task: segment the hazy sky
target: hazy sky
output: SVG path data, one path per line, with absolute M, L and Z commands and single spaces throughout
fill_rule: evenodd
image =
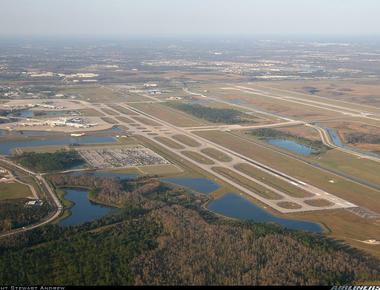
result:
M 375 34 L 380 35 L 380 0 L 0 0 L 0 34 L 45 35 L 128 35 L 217 34 Z

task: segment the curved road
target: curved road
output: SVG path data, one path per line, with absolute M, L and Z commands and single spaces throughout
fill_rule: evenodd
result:
M 56 208 L 55 212 L 51 214 L 44 220 L 34 224 L 20 228 L 1 234 L 0 233 L 0 238 L 11 236 L 19 233 L 29 231 L 47 224 L 51 222 L 60 216 L 63 211 L 63 206 L 58 198 L 55 194 L 53 190 L 43 176 L 14 163 L 8 160 L 3 157 L 0 157 L 1 161 L 33 176 L 42 184 L 51 198 Z

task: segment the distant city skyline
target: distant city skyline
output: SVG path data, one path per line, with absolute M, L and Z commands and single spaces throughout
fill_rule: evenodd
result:
M 256 34 L 337 35 L 380 35 L 380 19 L 378 15 L 380 8 L 380 1 L 376 0 L 189 0 L 53 0 L 0 0 L 0 35 L 19 35 L 36 36 L 51 35 L 64 36 L 73 35 L 106 36 L 167 35 L 251 35 Z

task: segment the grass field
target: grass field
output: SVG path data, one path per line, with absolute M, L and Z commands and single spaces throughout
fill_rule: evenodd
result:
M 13 199 L 24 198 L 33 196 L 32 195 L 32 193 L 29 187 L 23 184 L 16 182 L 14 183 L 0 183 L 0 200 Z
M 160 124 L 156 122 L 151 120 L 144 117 L 132 117 L 136 120 L 144 124 L 144 125 L 153 126 L 161 126 Z
M 216 164 L 212 160 L 196 152 L 192 151 L 182 151 L 183 154 L 188 157 L 195 161 L 200 163 L 202 164 L 211 165 Z
M 126 117 L 122 116 L 118 116 L 114 118 L 116 118 L 116 119 L 122 122 L 127 123 L 134 123 L 134 121 Z
M 302 206 L 298 204 L 291 202 L 281 202 L 277 203 L 277 205 L 283 208 L 288 209 L 298 209 L 302 208 Z
M 188 146 L 193 147 L 199 147 L 201 144 L 196 141 L 196 140 L 185 135 L 174 135 L 173 138 L 174 139 Z
M 202 149 L 201 152 L 214 159 L 221 162 L 229 162 L 233 160 L 229 157 L 229 156 L 218 150 L 213 148 L 204 148 L 206 149 Z
M 116 116 L 120 114 L 119 113 L 113 110 L 106 108 L 101 108 L 101 112 L 102 110 L 105 114 L 110 115 Z
M 158 165 L 139 167 L 138 170 L 144 174 L 151 175 L 167 176 L 176 175 L 182 173 L 183 171 L 180 167 L 172 164 L 169 164 L 165 165 Z
M 190 127 L 206 125 L 209 124 L 203 120 L 198 119 L 194 117 L 182 112 L 167 106 L 155 103 L 151 104 L 147 104 L 132 104 L 132 106 L 136 108 L 162 120 L 180 127 Z
M 174 149 L 184 149 L 185 147 L 180 144 L 176 142 L 171 139 L 164 137 L 155 137 L 156 140 L 165 145 Z
M 116 120 L 110 117 L 101 117 L 101 118 L 104 122 L 114 125 L 116 125 L 120 123 Z
M 138 115 L 137 113 L 133 111 L 128 109 L 121 106 L 114 105 L 110 104 L 109 107 L 110 107 L 116 111 L 117 111 L 123 114 L 130 115 Z
M 272 200 L 279 200 L 283 198 L 277 194 L 258 184 L 234 172 L 227 168 L 223 167 L 213 167 L 212 169 L 213 171 L 222 175 L 235 182 L 244 186 L 259 195 L 265 198 Z
M 380 205 L 379 201 L 380 191 L 375 190 L 325 171 L 316 168 L 299 160 L 293 159 L 287 156 L 251 142 L 238 136 L 223 132 L 215 131 L 210 131 L 206 132 L 197 132 L 196 134 L 201 136 L 225 147 L 270 166 L 285 173 L 322 189 L 339 197 L 361 206 L 366 207 L 376 212 L 380 212 Z M 334 183 L 331 182 L 333 179 Z
M 58 92 L 67 95 L 75 95 L 81 97 L 83 100 L 93 102 L 91 103 L 101 102 L 105 103 L 109 102 L 111 103 L 117 101 L 124 101 L 126 100 L 112 91 L 111 87 L 95 85 L 84 85 L 80 86 L 74 87 L 64 89 Z
M 332 203 L 324 199 L 315 199 L 311 200 L 306 200 L 305 203 L 312 206 L 317 207 L 324 207 L 331 206 L 332 204 Z
M 308 192 L 303 190 L 284 181 L 262 171 L 248 164 L 239 164 L 234 167 L 241 172 L 246 174 L 256 179 L 258 179 L 275 188 L 293 197 L 301 197 L 299 198 L 308 197 L 314 196 Z

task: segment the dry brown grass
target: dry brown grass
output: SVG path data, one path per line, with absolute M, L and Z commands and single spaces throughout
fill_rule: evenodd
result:
M 380 191 L 375 190 L 364 186 L 347 179 L 338 176 L 323 170 L 316 168 L 311 165 L 296 159 L 290 157 L 235 135 L 229 134 L 225 132 L 212 131 L 206 132 L 197 132 L 196 134 L 201 136 L 234 151 L 265 164 L 296 178 L 313 185 L 350 202 L 366 207 L 376 212 L 380 212 L 380 206 L 379 199 Z M 330 183 L 332 179 L 336 183 Z
M 185 135 L 174 135 L 172 138 L 188 146 L 193 147 L 199 147 L 201 144 L 196 141 L 196 140 Z
M 202 149 L 201 152 L 214 159 L 221 162 L 229 162 L 233 160 L 229 157 L 229 156 L 218 150 L 213 148 L 204 148 L 206 149 Z
M 309 200 L 303 201 L 307 204 L 314 207 L 326 207 L 331 206 L 334 204 L 329 201 L 324 199 L 311 199 Z
M 234 172 L 227 168 L 223 167 L 213 167 L 212 170 L 217 173 L 218 173 L 235 182 L 242 185 L 248 189 L 261 196 L 268 199 L 273 200 L 279 200 L 283 197 L 275 193 L 248 179 Z
M 292 202 L 280 202 L 276 204 L 279 205 L 277 206 L 287 209 L 301 209 L 302 207 L 302 206 L 296 203 Z
M 196 152 L 192 151 L 182 151 L 181 153 L 186 156 L 197 162 L 202 164 L 211 165 L 216 164 L 212 160 Z
M 242 172 L 271 186 L 287 194 L 292 197 L 312 197 L 313 195 L 308 192 L 286 182 L 260 170 L 253 166 L 248 164 L 238 164 L 234 168 Z
M 174 149 L 184 149 L 185 147 L 180 144 L 176 142 L 171 139 L 164 137 L 156 137 L 154 139 L 167 146 Z

